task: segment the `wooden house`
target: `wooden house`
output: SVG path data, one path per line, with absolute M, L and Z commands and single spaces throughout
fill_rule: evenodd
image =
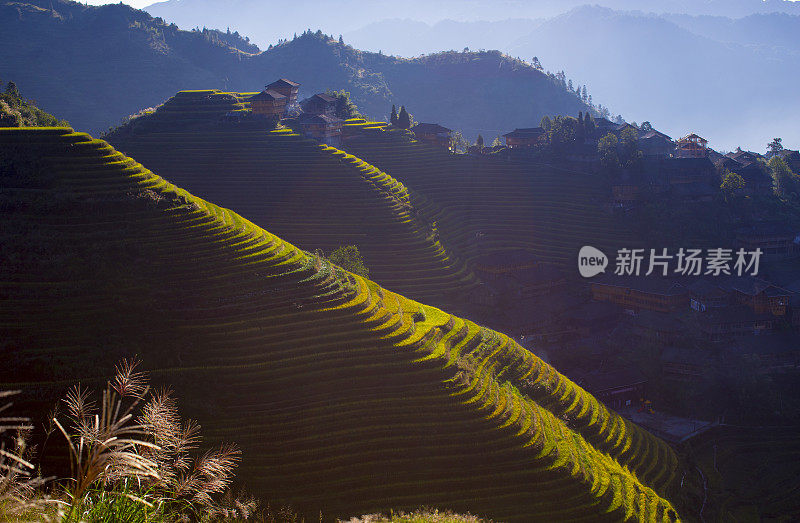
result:
M 296 124 L 300 132 L 306 136 L 327 144 L 336 146 L 341 144 L 342 124 L 342 120 L 325 115 L 303 114 L 297 119 Z
M 752 251 L 760 247 L 765 257 L 775 259 L 785 258 L 795 256 L 800 252 L 800 232 L 784 224 L 763 222 L 736 230 L 736 238 L 738 246 Z
M 283 95 L 287 98 L 286 103 L 287 106 L 291 106 L 297 103 L 297 98 L 300 84 L 284 78 L 283 78 L 266 86 L 266 90 L 271 90 L 279 93 Z
M 755 312 L 747 305 L 733 305 L 726 307 L 708 310 L 703 313 L 697 313 L 695 317 L 701 332 L 707 340 L 714 342 L 720 342 L 741 336 L 758 335 L 773 330 L 776 324 L 776 318 L 772 314 Z
M 301 106 L 304 113 L 316 115 L 325 115 L 331 117 L 335 117 L 336 109 L 336 97 L 323 93 L 318 93 L 302 102 Z
M 507 147 L 514 149 L 515 148 L 529 148 L 539 144 L 545 143 L 547 138 L 547 133 L 543 128 L 539 127 L 533 128 L 518 128 L 511 132 L 503 135 L 505 139 Z
M 287 108 L 287 97 L 276 91 L 267 89 L 249 98 L 253 114 L 264 117 L 276 117 L 280 118 L 284 116 Z
M 448 149 L 452 148 L 451 139 L 452 130 L 438 124 L 428 123 L 418 123 L 411 129 L 418 140 Z
M 693 133 L 678 140 L 676 147 L 676 156 L 679 158 L 708 158 L 708 141 L 696 134 Z
M 698 312 L 704 312 L 708 310 L 726 307 L 731 304 L 732 299 L 730 291 L 720 286 L 716 280 L 699 279 L 687 285 L 690 293 L 690 308 Z
M 800 151 L 785 149 L 779 152 L 778 151 L 778 156 L 782 157 L 792 171 L 796 174 L 800 175 Z
M 737 148 L 737 151 L 731 152 L 725 155 L 725 156 L 734 160 L 742 164 L 746 164 L 758 161 L 762 156 L 754 152 L 742 150 L 741 148 Z
M 768 194 L 772 192 L 772 188 L 773 182 L 771 176 L 761 162 L 754 158 L 753 153 L 743 152 L 739 154 L 732 153 L 721 157 L 714 163 L 720 176 L 727 172 L 735 173 L 741 176 L 745 182 L 745 193 L 752 194 Z
M 668 158 L 674 154 L 676 146 L 673 140 L 669 136 L 654 130 L 641 135 L 638 140 L 638 146 L 645 157 Z
M 601 401 L 613 409 L 621 409 L 627 407 L 637 407 L 644 396 L 646 379 L 636 371 L 629 369 L 616 369 L 607 371 L 593 371 L 586 373 L 579 377 L 575 375 L 576 382 Z
M 621 276 L 610 275 L 591 281 L 591 288 L 593 300 L 615 303 L 626 309 L 636 312 L 643 310 L 666 312 L 687 308 L 689 301 L 689 291 L 685 286 L 671 279 L 663 277 Z
M 782 317 L 787 315 L 789 303 L 792 292 L 772 284 L 765 280 L 753 277 L 733 277 L 721 280 L 721 284 L 731 292 L 734 302 L 746 306 L 756 314 L 768 314 Z
M 698 350 L 672 346 L 665 348 L 662 352 L 660 358 L 663 373 L 665 378 L 681 381 L 694 381 L 705 376 L 709 368 L 712 368 L 716 364 L 706 352 Z

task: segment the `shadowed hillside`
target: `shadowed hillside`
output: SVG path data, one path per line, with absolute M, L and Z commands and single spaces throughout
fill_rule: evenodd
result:
M 74 379 L 100 377 L 119 356 L 138 352 L 151 368 L 153 378 L 173 383 L 188 412 L 201 420 L 207 440 L 236 440 L 243 450 L 242 478 L 251 490 L 273 501 L 294 504 L 307 515 L 346 516 L 386 509 L 433 505 L 484 515 L 503 521 L 564 521 L 675 520 L 678 516 L 664 496 L 680 496 L 681 466 L 669 446 L 612 412 L 561 374 L 502 334 L 407 299 L 304 252 L 237 215 L 175 187 L 101 141 L 69 129 L 0 130 L 3 227 L 2 304 L 0 315 L 4 352 L 13 364 L 0 370 L 0 381 L 43 397 Z

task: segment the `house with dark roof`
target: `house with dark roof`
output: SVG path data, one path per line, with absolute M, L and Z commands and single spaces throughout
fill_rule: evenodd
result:
M 266 90 L 271 90 L 279 93 L 283 95 L 287 98 L 286 103 L 287 106 L 291 106 L 296 103 L 300 84 L 284 78 L 282 78 L 266 86 Z
M 796 150 L 785 149 L 777 153 L 777 155 L 784 159 L 784 160 L 792 171 L 796 174 L 800 175 L 800 152 Z
M 714 164 L 706 157 L 671 157 L 667 158 L 647 158 L 644 162 L 644 170 L 655 185 L 674 186 L 680 184 L 701 184 L 709 185 L 718 179 Z
M 279 92 L 269 89 L 265 90 L 252 96 L 248 100 L 250 103 L 253 114 L 262 117 L 281 117 L 285 114 L 287 105 L 287 97 Z
M 746 306 L 756 314 L 767 314 L 782 317 L 787 314 L 789 301 L 793 293 L 786 289 L 777 286 L 763 279 L 750 276 L 732 277 L 719 279 L 721 287 L 731 292 L 734 302 Z
M 584 373 L 573 373 L 573 378 L 577 384 L 585 389 L 608 406 L 615 409 L 638 406 L 645 393 L 646 378 L 635 370 L 624 369 L 594 370 Z
M 769 313 L 755 313 L 752 308 L 746 305 L 732 305 L 727 307 L 710 309 L 702 313 L 696 313 L 695 317 L 701 332 L 707 340 L 714 342 L 720 342 L 741 336 L 759 335 L 774 329 L 777 322 L 776 317 Z
M 736 230 L 736 239 L 738 246 L 753 251 L 759 247 L 766 258 L 777 259 L 786 258 L 798 255 L 800 251 L 800 231 L 784 223 L 766 222 L 761 222 L 745 227 Z
M 679 158 L 708 158 L 708 140 L 705 139 L 694 133 L 692 133 L 678 140 L 676 146 L 676 156 Z
M 604 275 L 592 280 L 590 285 L 593 299 L 597 301 L 602 301 L 614 303 L 634 312 L 645 310 L 667 312 L 687 308 L 689 301 L 689 290 L 681 283 L 668 277 L 657 277 Z
M 301 103 L 301 107 L 304 113 L 316 115 L 326 115 L 330 117 L 335 117 L 336 109 L 336 97 L 323 93 L 318 93 L 307 99 Z
M 325 115 L 308 114 L 304 113 L 295 121 L 299 131 L 306 136 L 330 145 L 336 146 L 341 144 L 342 120 Z
M 706 377 L 710 369 L 718 367 L 718 361 L 705 351 L 700 351 L 693 349 L 672 346 L 664 349 L 660 355 L 660 359 L 663 373 L 665 378 L 680 381 L 693 381 Z
M 663 346 L 675 343 L 680 333 L 685 332 L 685 327 L 683 321 L 673 313 L 667 313 L 648 310 L 641 310 L 634 316 L 630 316 L 626 318 L 625 325 L 630 333 L 638 342 L 658 346 Z
M 730 305 L 732 300 L 731 292 L 719 285 L 717 279 L 699 279 L 687 284 L 690 294 L 690 309 L 700 312 L 704 312 L 708 310 L 726 307 Z
M 720 175 L 724 174 L 726 171 L 738 174 L 742 177 L 745 182 L 745 192 L 749 194 L 768 194 L 772 192 L 772 178 L 765 168 L 752 153 L 742 151 L 741 153 L 731 153 L 721 157 L 714 163 Z
M 418 123 L 411 129 L 415 136 L 418 140 L 427 143 L 445 148 L 449 150 L 451 147 L 452 130 L 435 123 Z
M 733 152 L 726 154 L 726 157 L 733 159 L 737 161 L 742 164 L 756 162 L 762 157 L 759 154 L 751 151 L 742 150 L 741 148 L 737 148 L 737 150 Z
M 541 127 L 535 127 L 533 128 L 518 128 L 511 132 L 503 135 L 505 139 L 507 147 L 512 149 L 517 148 L 527 148 L 535 146 L 535 145 L 545 143 L 547 138 L 547 132 Z
M 664 158 L 668 158 L 674 154 L 676 146 L 673 140 L 668 136 L 655 130 L 652 130 L 640 136 L 638 140 L 638 146 L 645 157 Z

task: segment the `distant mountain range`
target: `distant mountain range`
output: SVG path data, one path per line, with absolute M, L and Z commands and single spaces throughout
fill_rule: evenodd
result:
M 580 99 L 554 79 L 525 63 L 494 52 L 468 53 L 442 53 L 411 60 L 391 57 L 384 54 L 360 51 L 318 32 L 309 32 L 262 52 L 236 33 L 206 30 L 186 31 L 122 4 L 93 7 L 61 0 L 32 0 L 28 3 L 0 2 L 0 45 L 5 51 L 0 75 L 15 82 L 44 109 L 70 122 L 75 128 L 97 132 L 119 123 L 123 117 L 164 101 L 178 90 L 214 88 L 244 92 L 260 91 L 266 83 L 285 76 L 301 83 L 301 98 L 331 89 L 347 89 L 363 113 L 374 118 L 388 118 L 392 104 L 405 105 L 418 121 L 435 121 L 473 137 L 481 131 L 488 140 L 515 127 L 537 125 L 544 114 L 575 114 L 588 108 Z
M 640 12 L 621 12 L 599 7 L 582 7 L 550 19 L 471 22 L 442 21 L 432 25 L 406 20 L 384 20 L 344 35 L 345 40 L 360 48 L 412 56 L 438 49 L 495 48 L 530 61 L 536 56 L 547 70 L 564 69 L 577 85 L 587 84 L 594 97 L 631 121 L 647 120 L 675 137 L 693 131 L 705 135 L 715 148 L 732 149 L 738 146 L 761 151 L 774 136 L 782 136 L 787 143 L 800 145 L 800 100 L 789 86 L 797 85 L 800 75 L 800 17 L 781 13 L 751 15 L 737 20 L 724 17 L 644 14 Z
M 390 0 L 341 0 L 334 5 L 313 0 L 298 0 L 280 3 L 259 0 L 168 0 L 145 7 L 146 11 L 187 28 L 209 26 L 220 28 L 229 27 L 249 36 L 264 47 L 282 38 L 288 38 L 309 28 L 335 34 L 350 32 L 366 25 L 389 18 L 407 18 L 431 24 L 447 19 L 461 21 L 496 21 L 517 18 L 531 19 L 556 16 L 576 7 L 589 3 L 620 10 L 638 10 L 644 12 L 741 17 L 753 14 L 778 12 L 800 14 L 800 4 L 785 0 L 595 0 L 542 0 L 530 1 L 508 0 L 442 0 L 435 2 L 412 0 L 397 2 Z M 464 39 L 478 35 L 465 33 Z

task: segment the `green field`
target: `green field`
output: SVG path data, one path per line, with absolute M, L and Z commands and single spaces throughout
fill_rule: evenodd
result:
M 401 296 L 294 246 L 233 212 L 200 199 L 162 179 L 102 141 L 67 129 L 0 129 L 4 216 L 0 316 L 6 356 L 15 363 L 0 370 L 0 381 L 28 392 L 32 400 L 75 380 L 102 377 L 118 357 L 139 353 L 156 381 L 173 384 L 185 413 L 200 419 L 207 441 L 235 441 L 244 451 L 239 477 L 252 491 L 276 503 L 290 503 L 306 515 L 347 516 L 427 505 L 509 521 L 567 521 L 676 520 L 678 516 L 669 500 L 680 495 L 681 462 L 667 444 L 615 414 L 560 373 L 504 335 Z M 317 186 L 336 173 L 351 173 L 351 186 L 371 195 L 370 212 L 416 239 L 416 216 L 403 215 L 407 193 L 399 182 L 336 150 L 308 143 L 285 131 L 254 137 L 247 149 L 261 155 L 306 155 L 319 167 L 341 166 L 313 179 Z M 210 140 L 191 149 L 211 162 L 215 150 Z M 291 201 L 291 184 L 273 189 Z M 253 191 L 253 210 L 269 186 Z M 419 251 L 409 248 L 409 256 L 421 256 L 427 243 L 420 237 Z M 290 176 L 291 161 L 271 177 Z M 338 193 L 339 180 L 329 181 L 329 198 Z M 215 172 L 218 178 L 231 171 L 223 161 Z M 270 175 L 258 166 L 251 175 Z M 316 210 L 308 204 L 295 215 Z M 339 207 L 344 225 L 347 207 Z M 275 224 L 291 227 L 290 218 Z

